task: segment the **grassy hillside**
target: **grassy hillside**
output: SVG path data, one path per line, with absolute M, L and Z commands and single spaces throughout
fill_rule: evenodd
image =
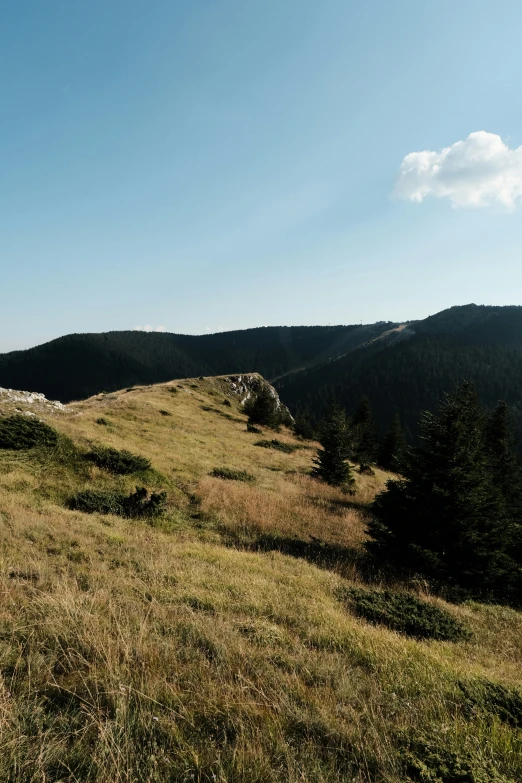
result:
M 522 615 L 509 609 L 472 603 L 454 607 L 418 591 L 423 606 L 442 609 L 465 629 L 458 641 L 424 640 L 367 621 L 369 605 L 376 586 L 362 581 L 359 565 L 368 503 L 384 483 L 387 475 L 357 476 L 356 495 L 350 496 L 310 479 L 311 443 L 296 441 L 288 432 L 251 434 L 228 379 L 206 377 L 100 395 L 61 410 L 12 400 L 1 403 L 4 416 L 18 409 L 34 410 L 62 435 L 55 447 L 0 451 L 0 779 L 12 783 L 74 781 L 113 783 L 180 781 L 331 783 L 339 781 L 513 783 L 522 779 Z M 150 522 L 67 509 L 69 498 L 85 488 L 131 492 L 137 484 L 168 495 L 166 514 Z M 134 475 L 114 475 L 84 457 L 98 444 L 127 450 L 148 458 L 152 466 Z M 226 480 L 209 475 L 217 467 L 249 473 L 251 481 Z M 273 439 L 296 448 L 291 453 L 255 444 Z
M 66 336 L 29 350 L 0 354 L 0 387 L 37 390 L 48 397 L 66 402 L 85 398 L 102 391 L 112 391 L 136 384 L 150 384 L 183 377 L 257 371 L 268 378 L 279 377 L 292 370 L 300 369 L 346 353 L 382 333 L 388 326 L 381 324 L 366 326 L 269 327 L 197 336 L 126 331 L 95 334 L 76 334 Z

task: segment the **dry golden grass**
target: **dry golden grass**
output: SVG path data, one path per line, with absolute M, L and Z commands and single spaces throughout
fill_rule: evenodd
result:
M 336 781 L 403 783 L 407 780 L 514 783 L 522 779 L 522 741 L 520 730 L 483 711 L 470 710 L 458 682 L 481 677 L 508 686 L 522 685 L 522 616 L 514 610 L 470 604 L 453 607 L 431 598 L 463 621 L 473 632 L 472 640 L 456 643 L 415 641 L 357 618 L 348 611 L 340 595 L 347 581 L 343 574 L 276 551 L 252 552 L 243 547 L 265 537 L 321 542 L 347 551 L 357 549 L 363 540 L 365 507 L 387 476 L 357 477 L 357 494 L 348 497 L 307 477 L 313 452 L 303 448 L 289 455 L 257 447 L 233 398 L 231 408 L 220 405 L 226 385 L 221 379 L 204 379 L 137 389 L 73 404 L 68 414 L 50 415 L 46 419 L 84 448 L 93 441 L 149 456 L 155 469 L 146 478 L 149 488 L 168 488 L 169 510 L 165 520 L 153 525 L 111 516 L 87 515 L 65 509 L 64 502 L 73 492 L 90 485 L 131 489 L 138 479 L 109 476 L 98 469 L 33 454 L 0 453 L 0 779 L 13 783 L 95 781 L 102 783 L 218 781 L 222 783 L 332 783 Z M 438 748 L 449 749 L 475 765 L 475 777 L 407 777 L 406 737 L 427 738 Z M 216 465 L 250 471 L 257 479 L 253 485 L 208 477 Z M 228 413 L 232 418 L 201 409 L 202 405 Z M 289 432 L 276 437 L 295 443 Z M 101 415 L 110 425 L 95 423 Z
M 358 547 L 364 539 L 364 511 L 358 493 L 355 498 L 343 494 L 340 490 L 303 475 L 288 475 L 278 477 L 270 489 L 237 482 L 225 482 L 208 476 L 202 479 L 198 487 L 202 510 L 215 517 L 223 528 L 248 540 L 266 534 L 294 537 L 305 540 L 316 539 L 347 547 Z

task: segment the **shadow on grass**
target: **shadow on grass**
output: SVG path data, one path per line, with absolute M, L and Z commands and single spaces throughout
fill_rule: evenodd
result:
M 307 495 L 306 499 L 312 504 L 322 509 L 327 508 L 331 513 L 341 514 L 346 510 L 351 509 L 362 512 L 367 516 L 369 515 L 368 507 L 368 503 L 356 500 L 348 496 L 345 498 L 331 498 L 327 500 L 313 495 Z
M 362 548 L 348 547 L 322 541 L 314 537 L 309 540 L 267 534 L 263 534 L 253 540 L 245 539 L 225 531 L 225 542 L 228 546 L 254 552 L 279 552 L 285 555 L 304 560 L 322 569 L 334 571 L 343 576 L 356 576 L 367 582 L 382 582 L 384 578 L 382 571 L 376 566 L 375 562 Z

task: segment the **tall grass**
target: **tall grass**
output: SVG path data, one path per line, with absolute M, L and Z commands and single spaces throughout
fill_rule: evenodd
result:
M 83 449 L 98 436 L 100 415 L 112 423 L 102 433 L 111 447 L 128 449 L 151 459 L 154 488 L 168 492 L 167 521 L 162 528 L 109 515 L 88 515 L 66 509 L 62 499 L 85 488 L 132 490 L 132 477 L 112 476 L 94 466 L 78 469 L 66 459 L 45 461 L 7 452 L 0 457 L 0 779 L 14 783 L 73 781 L 108 783 L 216 781 L 223 783 L 332 783 L 340 781 L 402 783 L 408 780 L 457 780 L 458 769 L 472 781 L 522 781 L 522 733 L 476 696 L 476 683 L 485 681 L 516 689 L 522 685 L 522 615 L 510 609 L 472 604 L 454 607 L 424 595 L 424 600 L 445 608 L 473 634 L 459 643 L 414 639 L 358 618 L 341 595 L 351 584 L 341 567 L 317 568 L 302 557 L 288 557 L 276 550 L 251 552 L 246 545 L 264 537 L 322 542 L 346 550 L 357 549 L 363 539 L 366 505 L 386 476 L 358 477 L 356 496 L 348 497 L 305 476 L 311 454 L 301 450 L 288 454 L 255 447 L 256 436 L 239 423 L 200 411 L 200 395 L 223 394 L 222 380 L 205 379 L 192 391 L 189 381 L 174 395 L 164 385 L 69 406 L 71 414 L 52 423 Z M 253 472 L 256 484 L 218 480 L 207 475 L 216 463 Z

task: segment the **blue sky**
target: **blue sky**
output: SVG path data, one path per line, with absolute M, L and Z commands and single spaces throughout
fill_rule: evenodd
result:
M 345 0 L 93 0 L 82 4 L 65 0 L 0 0 L 0 352 L 29 346 L 66 333 L 162 326 L 169 331 L 199 333 L 270 324 L 350 323 L 421 318 L 456 303 L 522 304 L 522 215 L 520 201 L 522 126 L 521 3 L 517 0 L 374 0 L 356 3 Z M 500 136 L 504 143 L 497 157 L 490 157 L 494 136 L 483 136 L 488 169 L 477 167 L 472 145 L 451 147 L 479 130 Z M 432 150 L 429 170 L 418 156 L 397 186 L 405 155 Z M 436 157 L 449 146 L 450 157 Z

